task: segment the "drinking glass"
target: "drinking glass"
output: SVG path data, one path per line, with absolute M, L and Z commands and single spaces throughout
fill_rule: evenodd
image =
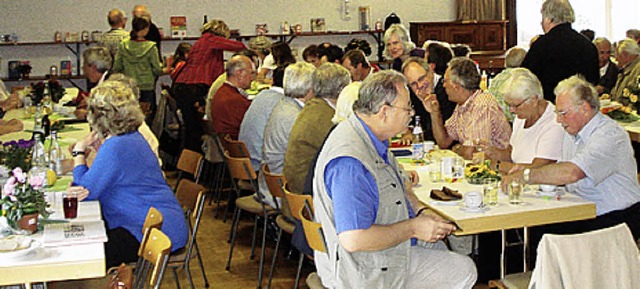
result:
M 434 158 L 428 168 L 429 172 L 430 181 L 433 183 L 438 182 L 442 180 L 441 161 L 439 158 Z
M 497 179 L 493 178 L 488 178 L 483 181 L 484 201 L 485 204 L 493 205 L 497 205 L 498 203 L 498 184 Z
M 63 196 L 63 204 L 64 214 L 66 219 L 72 219 L 77 217 L 77 211 L 78 203 L 77 194 L 74 192 L 65 192 Z
M 522 184 L 518 181 L 514 180 L 508 185 L 508 189 L 509 203 L 515 205 L 521 204 L 522 202 L 522 194 L 523 188 Z

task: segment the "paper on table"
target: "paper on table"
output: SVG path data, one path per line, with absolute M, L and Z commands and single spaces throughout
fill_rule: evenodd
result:
M 43 238 L 45 247 L 52 247 L 73 244 L 79 244 L 100 242 L 104 242 L 108 241 L 103 221 L 99 220 L 100 221 L 74 221 L 67 223 L 58 223 L 45 225 Z

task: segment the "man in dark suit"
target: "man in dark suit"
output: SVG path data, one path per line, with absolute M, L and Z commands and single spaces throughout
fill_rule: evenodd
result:
M 615 86 L 619 70 L 618 66 L 610 60 L 611 52 L 612 47 L 610 42 L 607 38 L 599 37 L 594 40 L 593 42 L 596 47 L 598 51 L 600 74 L 600 79 L 596 87 L 598 94 L 600 95 L 604 93 L 610 93 L 611 89 Z
M 571 23 L 575 21 L 575 14 L 569 2 L 565 0 L 546 0 L 543 4 L 541 9 L 542 19 L 542 27 L 545 34 L 541 36 L 533 43 L 521 66 L 530 70 L 538 77 L 542 84 L 544 92 L 544 98 L 550 101 L 555 102 L 553 90 L 560 81 L 576 74 L 581 74 L 591 83 L 596 85 L 599 79 L 598 62 L 598 53 L 596 47 L 587 39 L 572 28 Z

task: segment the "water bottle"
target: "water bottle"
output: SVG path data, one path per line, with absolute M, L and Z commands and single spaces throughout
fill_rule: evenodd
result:
M 59 176 L 63 174 L 62 169 L 61 161 L 62 163 L 61 151 L 57 135 L 57 131 L 51 131 L 51 140 L 49 146 L 49 168 L 53 171 Z
M 415 115 L 415 124 L 412 132 L 413 136 L 412 143 L 412 158 L 416 160 L 421 160 L 424 155 L 424 141 L 423 130 L 420 119 L 420 115 Z
M 34 125 L 33 132 L 34 136 L 39 133 L 42 137 L 44 134 L 44 128 L 42 123 L 43 117 L 43 109 L 41 104 L 38 104 L 36 110 L 34 117 Z
M 42 143 L 41 135 L 37 134 L 33 136 L 35 141 L 32 151 L 32 158 L 31 160 L 32 166 L 29 172 L 32 177 L 37 176 L 43 177 L 46 186 L 47 175 L 46 177 L 47 169 L 47 161 L 43 141 Z

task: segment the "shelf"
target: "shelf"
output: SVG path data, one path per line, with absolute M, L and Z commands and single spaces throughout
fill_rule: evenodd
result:
M 5 82 L 21 82 L 38 81 L 42 81 L 51 79 L 51 77 L 45 76 L 30 76 L 29 78 L 25 79 L 20 79 L 0 78 Z M 72 76 L 58 76 L 53 79 L 60 80 L 70 80 L 81 79 L 85 79 L 85 76 L 81 75 L 76 75 Z
M 94 43 L 96 43 L 96 41 L 79 42 L 56 42 L 50 41 L 52 42 L 2 42 L 1 41 L 0 46 L 28 46 L 49 45 L 67 45 L 67 44 L 71 45 L 84 44 L 88 45 Z

